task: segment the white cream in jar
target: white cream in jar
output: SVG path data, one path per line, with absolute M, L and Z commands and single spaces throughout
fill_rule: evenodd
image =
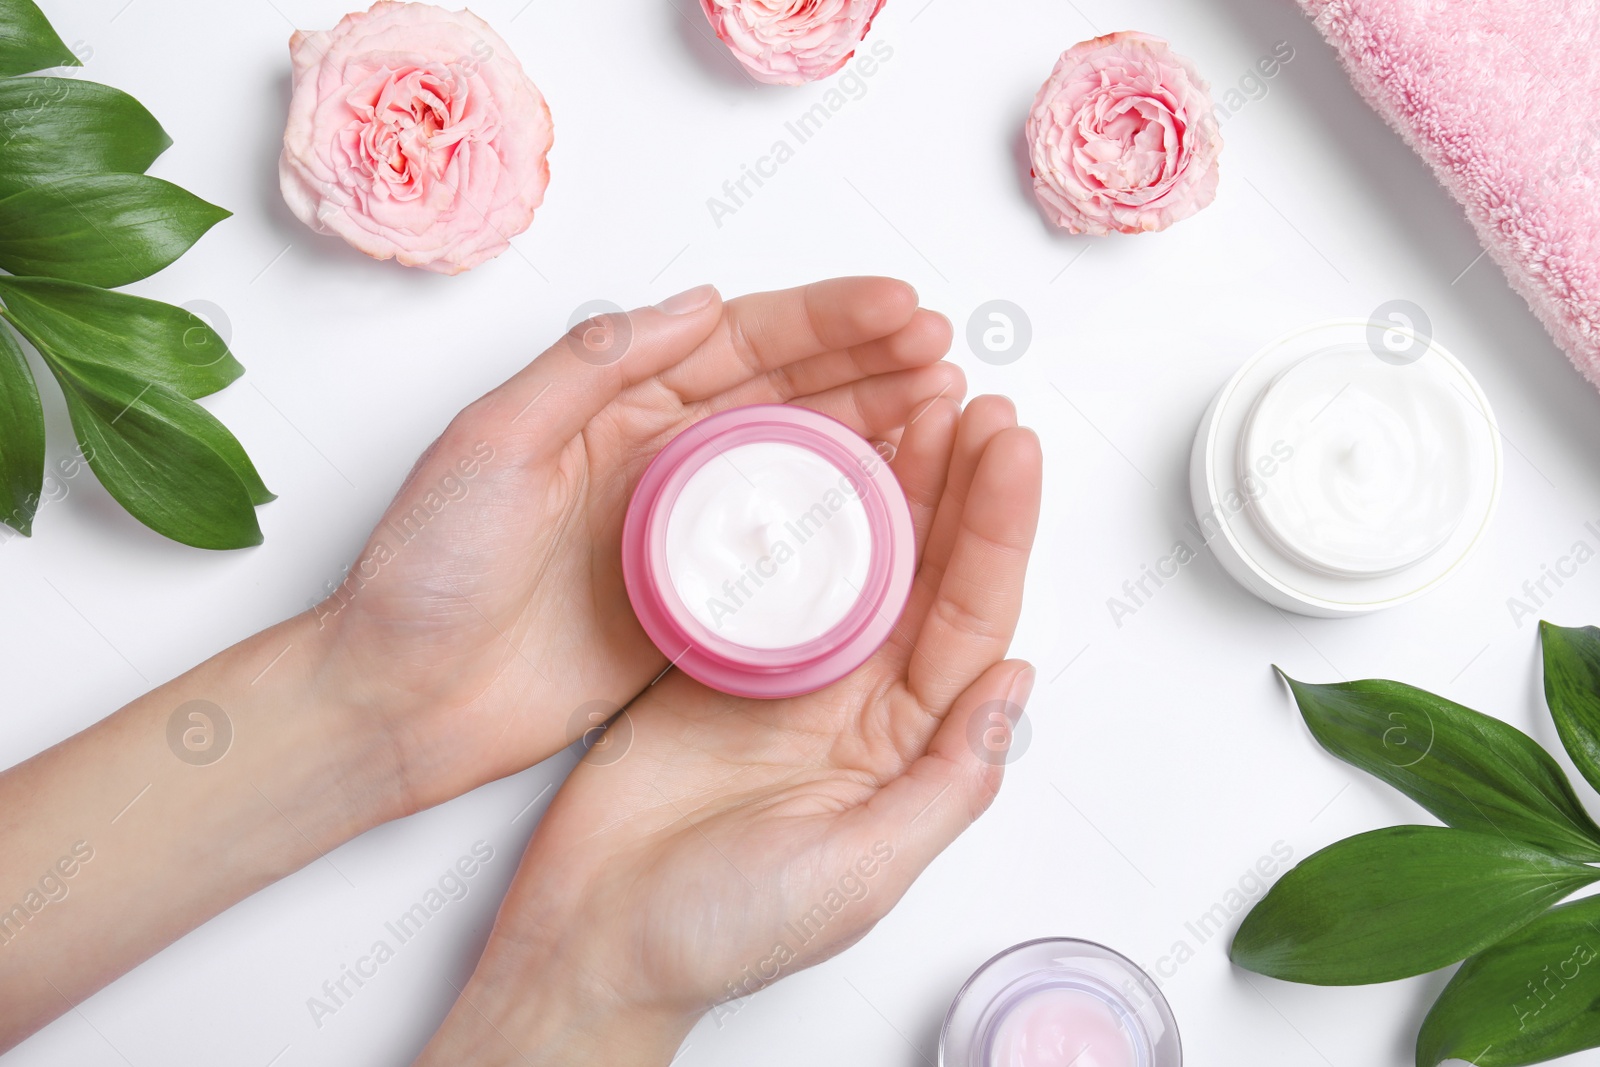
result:
M 1498 429 L 1487 400 L 1464 367 L 1431 339 L 1405 333 L 1412 359 L 1388 359 L 1371 344 L 1368 323 L 1348 321 L 1305 328 L 1267 346 L 1240 370 L 1212 403 L 1196 438 L 1190 478 L 1199 531 L 1229 573 L 1268 602 L 1305 614 L 1331 616 L 1360 614 L 1405 601 L 1432 588 L 1460 566 L 1482 537 L 1499 495 L 1501 460 Z
M 800 645 L 822 636 L 844 619 L 858 600 L 868 572 L 873 541 L 867 514 L 851 479 L 818 453 L 794 444 L 768 441 L 740 445 L 726 450 L 694 472 L 681 489 L 667 522 L 665 556 L 669 578 L 687 610 L 711 632 L 747 648 L 778 649 Z
M 910 593 L 915 563 L 915 540 L 910 508 L 895 475 L 873 444 L 827 415 L 794 405 L 753 405 L 725 410 L 693 424 L 662 449 L 638 480 L 624 520 L 621 563 L 630 604 L 651 641 L 673 666 L 713 689 L 743 697 L 777 699 L 817 691 L 857 669 L 889 638 Z

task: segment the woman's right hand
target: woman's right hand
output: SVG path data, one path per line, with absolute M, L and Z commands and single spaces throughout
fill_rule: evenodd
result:
M 714 692 L 675 670 L 641 694 L 567 779 L 533 836 L 473 978 L 418 1064 L 615 1064 L 621 1067 L 665 1067 L 699 1014 L 839 952 L 867 933 L 937 855 L 984 810 L 1000 785 L 1005 744 L 1032 687 L 1033 668 L 1005 657 L 1020 611 L 1024 577 L 1040 508 L 1042 458 L 1037 437 L 1018 426 L 1009 401 L 983 396 L 961 414 L 953 402 L 940 399 L 906 429 L 892 465 L 913 507 L 919 550 L 917 582 L 891 639 L 856 672 L 819 692 L 784 700 L 746 700 Z

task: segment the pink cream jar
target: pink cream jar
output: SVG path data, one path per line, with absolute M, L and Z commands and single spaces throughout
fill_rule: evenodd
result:
M 650 639 L 678 668 L 707 686 L 742 697 L 779 698 L 815 691 L 845 676 L 868 658 L 890 635 L 910 593 L 914 570 L 914 536 L 909 508 L 897 480 L 873 445 L 833 418 L 793 405 L 755 405 L 723 411 L 684 430 L 650 464 L 636 489 L 625 519 L 622 557 L 625 585 L 637 616 Z
M 951 1004 L 940 1038 L 939 1067 L 1182 1067 L 1181 1039 L 1170 1007 L 1153 980 L 1127 958 L 1099 944 L 1070 938 L 1046 938 L 1015 945 L 987 961 L 968 981 Z

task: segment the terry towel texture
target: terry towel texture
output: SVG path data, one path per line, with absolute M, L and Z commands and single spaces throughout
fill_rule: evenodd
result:
M 1464 208 L 1487 251 L 1585 377 L 1600 388 L 1600 0 L 1298 0 L 1326 38 L 1334 45 L 1361 94 L 1420 154 Z

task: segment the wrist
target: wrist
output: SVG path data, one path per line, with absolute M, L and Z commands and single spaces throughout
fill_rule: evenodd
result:
M 621 1067 L 669 1067 L 697 1017 L 626 1004 L 588 974 L 562 972 L 554 962 L 534 973 L 521 964 L 507 966 L 493 938 L 478 968 L 414 1067 L 501 1067 L 579 1067 L 603 1062 Z
M 199 753 L 186 761 L 201 765 L 226 758 L 237 763 L 235 774 L 246 778 L 307 843 L 322 853 L 404 812 L 391 739 L 375 719 L 361 711 L 325 637 L 309 615 L 299 615 L 244 640 L 173 683 L 175 705 L 190 699 L 208 700 L 221 707 L 232 753 Z M 169 747 L 184 760 L 182 737 L 169 729 Z

